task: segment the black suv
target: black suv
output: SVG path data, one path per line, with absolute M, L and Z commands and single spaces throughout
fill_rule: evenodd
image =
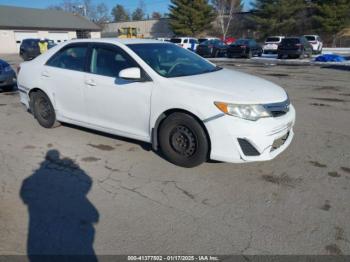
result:
M 227 50 L 227 55 L 229 58 L 238 57 L 243 57 L 250 58 L 254 56 L 262 56 L 263 50 L 262 48 L 255 40 L 251 39 L 238 39 L 238 40 L 230 45 Z
M 40 55 L 40 51 L 38 43 L 39 43 L 40 39 L 24 39 L 21 44 L 20 47 L 20 56 L 24 59 L 22 60 L 27 61 L 33 59 L 39 55 Z M 52 48 L 55 45 L 53 40 L 45 39 L 45 40 L 48 44 L 48 48 Z
M 282 59 L 286 57 L 304 58 L 305 56 L 310 57 L 312 56 L 313 50 L 312 46 L 311 45 L 307 40 L 305 37 L 287 37 L 289 38 L 284 38 L 281 43 L 278 47 L 277 54 L 278 52 L 278 59 Z

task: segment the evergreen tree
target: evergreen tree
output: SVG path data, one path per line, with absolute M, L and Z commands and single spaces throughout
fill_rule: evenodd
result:
M 131 20 L 128 13 L 123 6 L 118 4 L 112 10 L 112 15 L 114 19 L 114 22 L 127 21 Z
M 174 33 L 178 35 L 182 35 L 195 36 L 202 32 L 206 29 L 210 29 L 212 20 L 213 22 L 215 15 L 213 9 L 211 5 L 209 5 L 208 0 L 172 0 L 169 8 L 170 12 L 170 25 Z
M 273 0 L 275 1 L 267 0 L 256 0 L 255 4 L 253 4 L 254 12 L 252 18 L 262 32 L 263 36 L 274 35 L 281 35 L 298 34 L 298 28 L 303 27 L 302 23 L 303 19 L 300 19 L 303 12 L 307 7 L 307 1 L 303 0 Z
M 350 25 L 350 0 L 317 0 L 319 1 L 314 1 L 314 5 L 317 13 L 313 16 L 318 32 L 320 33 L 324 33 L 327 35 L 332 37 L 333 43 L 331 44 L 335 45 L 336 40 L 337 36 L 340 32 L 342 30 Z

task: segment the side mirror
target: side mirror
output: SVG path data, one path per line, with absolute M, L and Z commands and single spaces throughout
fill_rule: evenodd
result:
M 119 74 L 119 78 L 127 80 L 141 80 L 141 69 L 137 67 L 131 67 L 133 68 L 128 68 L 120 71 Z

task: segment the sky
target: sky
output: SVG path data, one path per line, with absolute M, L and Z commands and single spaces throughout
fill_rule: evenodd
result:
M 0 0 L 0 5 L 8 5 L 25 7 L 40 8 L 45 8 L 50 5 L 54 5 L 63 1 L 59 0 Z M 147 13 L 152 13 L 153 11 L 157 11 L 162 13 L 166 13 L 168 9 L 169 4 L 170 0 L 144 0 L 147 9 Z M 103 2 L 108 5 L 110 9 L 117 4 L 120 4 L 130 11 L 131 11 L 138 7 L 139 0 L 92 0 L 93 3 L 97 4 Z M 245 9 L 249 8 L 249 4 L 253 0 L 244 0 L 245 4 Z

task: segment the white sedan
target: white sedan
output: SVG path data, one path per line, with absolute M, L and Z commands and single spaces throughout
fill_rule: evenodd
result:
M 285 91 L 280 87 L 272 83 L 254 76 L 218 67 L 195 54 L 174 44 L 152 40 L 130 39 L 88 39 L 70 41 L 55 47 L 32 61 L 22 63 L 19 69 L 18 82 L 21 102 L 29 109 L 42 127 L 51 128 L 60 122 L 64 122 L 134 139 L 152 143 L 154 150 L 160 150 L 169 161 L 182 167 L 194 167 L 209 159 L 236 163 L 271 160 L 287 148 L 292 141 L 295 118 L 295 111 Z

